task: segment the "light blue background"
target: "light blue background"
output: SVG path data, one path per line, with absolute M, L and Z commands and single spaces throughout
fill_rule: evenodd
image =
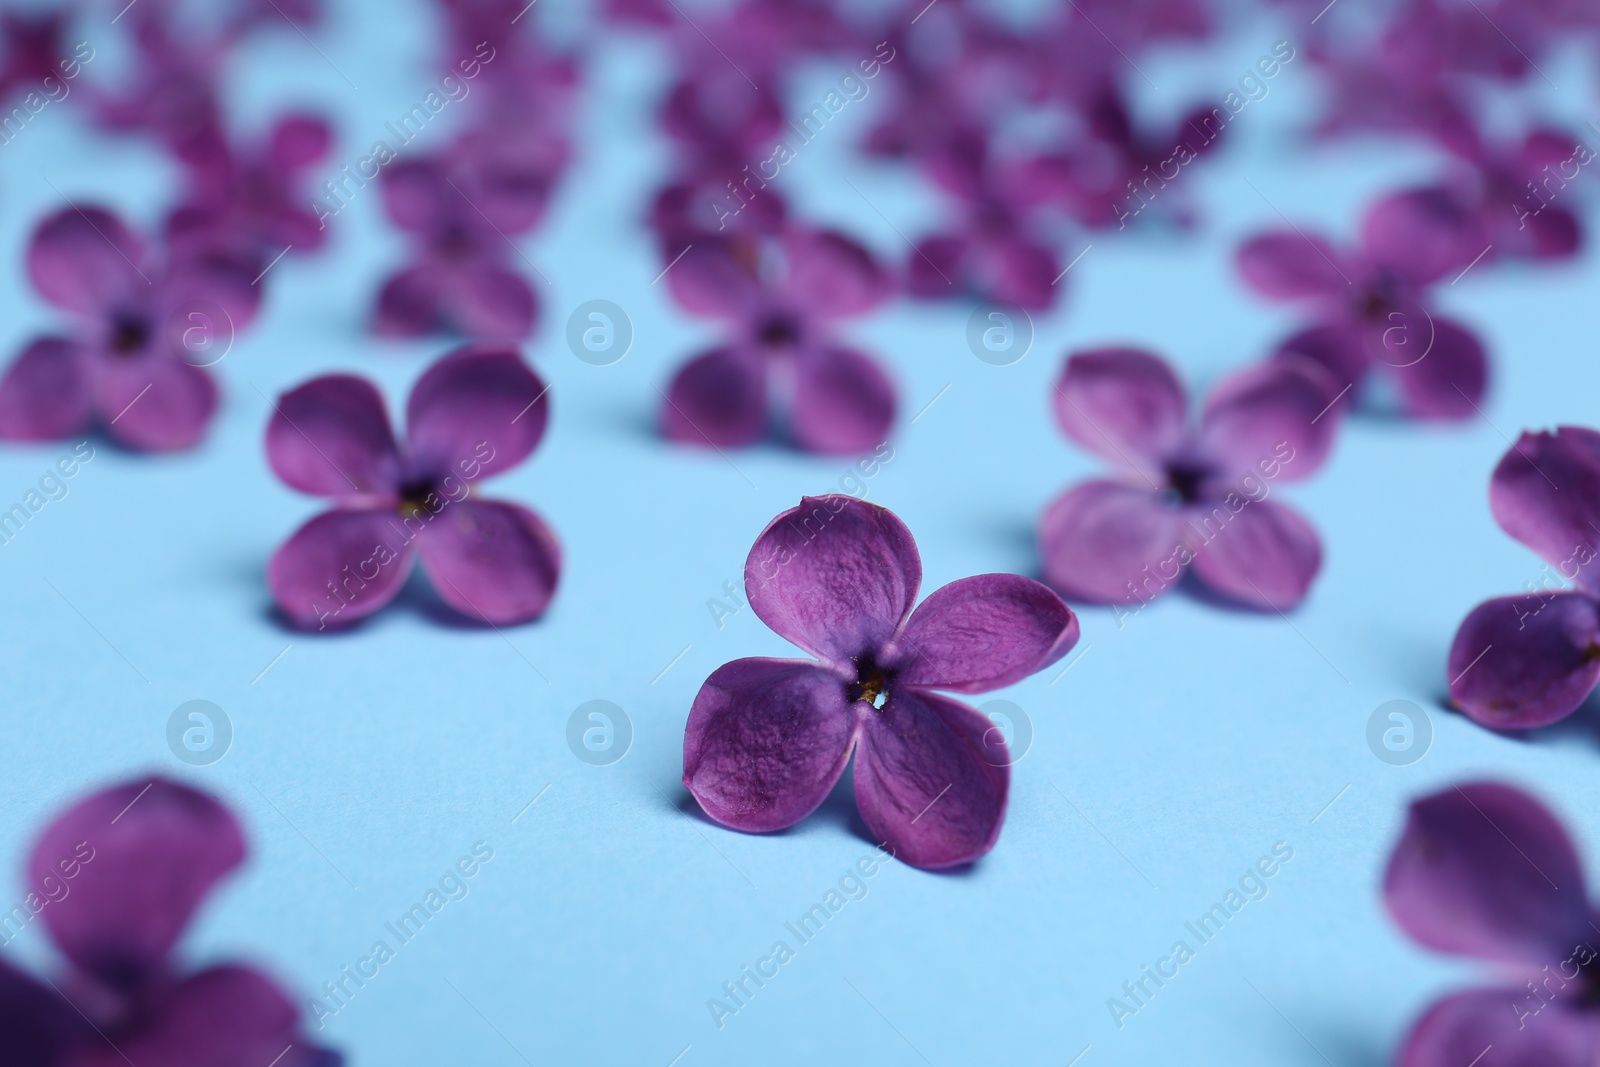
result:
M 495 859 L 321 1031 L 357 1064 L 734 1063 L 1036 1064 L 1378 1064 L 1429 1000 L 1478 973 L 1409 945 L 1383 914 L 1376 887 L 1407 798 L 1468 776 L 1504 776 L 1545 796 L 1600 857 L 1600 724 L 1592 709 L 1529 740 L 1494 736 L 1439 706 L 1449 638 L 1472 604 L 1541 579 L 1541 561 L 1498 531 L 1485 505 L 1488 472 L 1521 428 L 1596 421 L 1597 262 L 1552 271 L 1478 267 L 1439 297 L 1491 345 L 1496 373 L 1485 417 L 1443 429 L 1365 418 L 1348 423 L 1332 461 L 1314 483 L 1278 490 L 1321 529 L 1327 563 L 1310 599 L 1290 620 L 1219 610 L 1177 594 L 1118 626 L 1108 610 L 1083 609 L 1080 657 L 998 694 L 1026 708 L 1037 736 L 1015 770 L 1010 816 L 997 849 L 968 872 L 936 876 L 891 863 L 719 1031 L 706 1006 L 870 849 L 845 782 L 819 813 L 787 833 L 748 837 L 709 824 L 680 787 L 682 725 L 699 683 L 726 659 L 792 652 L 745 609 L 717 627 L 705 603 L 738 576 L 755 533 L 802 494 L 834 489 L 851 463 L 763 447 L 722 456 L 664 446 L 653 434 L 654 409 L 673 367 L 717 336 L 670 305 L 639 213 L 666 154 L 648 120 L 660 54 L 617 38 L 595 49 L 578 126 L 580 153 L 545 226 L 522 246 L 548 279 L 531 358 L 552 384 L 552 429 L 532 460 L 484 489 L 539 509 L 565 545 L 563 584 L 545 619 L 500 633 L 441 622 L 423 582 L 354 633 L 327 637 L 285 631 L 271 616 L 261 570 L 272 549 L 322 506 L 279 485 L 262 458 L 268 398 L 314 374 L 345 369 L 377 378 L 395 405 L 442 344 L 378 344 L 361 329 L 376 282 L 402 253 L 371 188 L 344 214 L 326 255 L 278 263 L 260 323 L 217 367 L 226 402 L 203 448 L 175 458 L 132 457 L 107 446 L 0 554 L 8 626 L 0 661 L 8 771 L 0 788 L 5 893 L 21 898 L 19 863 L 43 819 L 102 782 L 156 769 L 218 792 L 249 827 L 253 862 L 209 904 L 183 950 L 195 962 L 236 955 L 258 959 L 307 999 L 357 959 L 478 840 Z M 1117 340 L 1154 346 L 1200 386 L 1264 354 L 1296 318 L 1245 293 L 1230 268 L 1237 239 L 1287 216 L 1344 236 L 1374 193 L 1433 172 L 1427 152 L 1374 143 L 1317 149 L 1294 134 L 1315 103 L 1303 54 L 1236 120 L 1227 151 L 1180 178 L 1207 221 L 1190 239 L 1150 231 L 1069 239 L 1065 259 L 1093 240 L 1024 360 L 1003 369 L 979 362 L 964 345 L 966 307 L 897 304 L 848 330 L 894 370 L 903 404 L 892 459 L 869 484 L 870 499 L 896 510 L 919 538 L 929 590 L 965 574 L 1038 570 L 1032 528 L 1046 501 L 1098 468 L 1053 427 L 1046 396 L 1066 349 Z M 425 4 L 337 4 L 316 51 L 286 26 L 250 43 L 228 86 L 247 125 L 285 102 L 316 102 L 338 116 L 340 161 L 353 160 L 435 82 Z M 69 105 L 50 107 L 0 153 L 0 340 L 9 351 L 58 320 L 26 289 L 20 259 L 31 224 L 62 201 L 104 201 L 146 225 L 160 218 L 174 174 L 150 148 L 96 138 Z M 875 86 L 779 179 L 806 217 L 842 223 L 897 262 L 939 207 L 922 185 L 849 154 L 883 95 Z M 1105 1006 L 1252 866 L 1280 840 L 1295 849 L 1263 900 L 1250 904 L 1121 1030 Z M 1140 58 L 1152 107 L 1221 92 L 1276 41 L 1305 35 L 1257 21 L 1231 29 L 1205 61 L 1163 52 Z M 597 297 L 627 308 L 637 334 L 630 354 L 610 368 L 580 363 L 562 341 L 570 310 Z M 165 747 L 168 714 L 196 697 L 221 704 L 237 732 L 226 759 L 191 770 Z M 1365 745 L 1368 714 L 1395 697 L 1430 709 L 1433 751 L 1411 768 L 1382 764 Z M 568 714 L 599 697 L 632 716 L 633 749 L 613 767 L 588 767 L 565 744 Z M 0 507 L 17 501 L 69 444 L 0 450 Z M 1549 67 L 1563 113 L 1583 121 L 1593 86 L 1571 61 Z M 86 78 L 117 69 L 110 9 L 81 28 L 100 53 Z M 49 956 L 35 927 L 5 951 L 38 967 Z M 844 64 L 812 70 L 800 95 L 836 79 Z

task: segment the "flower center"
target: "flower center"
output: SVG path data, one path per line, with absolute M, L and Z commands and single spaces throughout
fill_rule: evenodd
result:
M 398 509 L 403 518 L 411 518 L 432 515 L 442 506 L 433 481 L 420 479 L 407 482 L 400 487 Z M 430 496 L 433 500 L 433 507 L 428 504 Z
M 1168 464 L 1166 472 L 1167 486 L 1166 494 L 1172 504 L 1194 504 L 1200 499 L 1202 487 L 1212 472 L 1205 465 L 1191 461 L 1175 461 Z
M 788 315 L 774 314 L 765 321 L 757 331 L 756 337 L 763 345 L 772 348 L 787 348 L 793 346 L 800 338 L 800 330 L 797 322 Z
M 143 318 L 131 315 L 124 315 L 116 318 L 113 323 L 109 341 L 109 346 L 112 353 L 122 356 L 130 356 L 142 352 L 148 343 L 150 335 L 149 326 Z
M 857 670 L 857 678 L 849 687 L 849 695 L 852 702 L 865 701 L 871 704 L 874 709 L 882 709 L 888 701 L 889 691 L 892 676 L 890 672 L 878 666 L 870 653 L 856 658 Z

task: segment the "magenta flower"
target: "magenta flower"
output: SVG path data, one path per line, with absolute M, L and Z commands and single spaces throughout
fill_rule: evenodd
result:
M 506 174 L 475 155 L 447 152 L 440 155 L 395 161 L 382 171 L 383 201 L 390 219 L 413 239 L 410 263 L 386 279 L 378 295 L 372 329 L 382 337 L 416 337 L 448 331 L 469 338 L 518 340 L 527 337 L 535 323 L 538 302 L 533 289 L 513 265 L 519 254 L 511 240 L 534 226 L 543 210 L 545 189 L 530 190 L 520 173 L 505 181 Z
M 1039 537 L 1047 581 L 1067 596 L 1102 603 L 1147 602 L 1177 583 L 1187 567 L 1200 585 L 1229 599 L 1259 609 L 1287 610 L 1301 603 L 1321 566 L 1322 549 L 1315 529 L 1296 510 L 1268 498 L 1275 483 L 1305 480 L 1323 465 L 1335 437 L 1334 389 L 1323 369 L 1307 361 L 1271 360 L 1234 374 L 1211 390 L 1196 426 L 1188 422 L 1186 393 L 1170 367 L 1156 355 L 1134 348 L 1102 348 L 1075 353 L 1067 361 L 1053 397 L 1056 416 L 1069 439 L 1116 465 L 1117 478 L 1086 481 L 1054 500 L 1041 519 Z
M 1417 1019 L 1396 1057 L 1397 1067 L 1463 1067 L 1476 1061 L 1483 1067 L 1591 1067 L 1600 1051 L 1592 976 L 1598 943 L 1581 860 L 1559 820 L 1536 799 L 1511 785 L 1474 781 L 1415 800 L 1384 875 L 1384 898 L 1391 916 L 1412 939 L 1434 950 L 1484 961 L 1495 968 L 1493 983 L 1444 996 Z
M 668 388 L 661 415 L 664 435 L 673 440 L 716 446 L 749 444 L 762 436 L 768 424 L 769 395 L 780 390 L 786 395 L 791 435 L 800 448 L 816 452 L 858 452 L 884 441 L 893 417 L 896 399 L 891 381 L 871 358 L 832 339 L 832 322 L 870 310 L 889 296 L 891 283 L 868 250 L 836 231 L 792 228 L 767 243 L 744 234 L 698 240 L 665 274 L 673 295 L 688 312 L 724 320 L 731 333 L 727 343 L 682 365 Z
M 1600 569 L 1593 565 L 1600 554 L 1600 432 L 1564 425 L 1555 432 L 1525 433 L 1497 464 L 1490 481 L 1489 499 L 1494 518 L 1507 533 L 1536 552 L 1556 572 L 1521 596 L 1496 598 L 1478 605 L 1463 621 L 1452 643 L 1447 666 L 1452 700 L 1472 719 L 1490 728 L 1533 728 L 1559 720 L 1574 712 L 1600 680 Z
M 110 211 L 93 207 L 67 209 L 44 220 L 35 231 L 26 255 L 27 273 L 37 293 L 73 318 L 72 337 L 48 336 L 33 340 L 0 379 L 0 439 L 49 440 L 81 435 L 96 420 L 119 444 L 141 451 L 187 450 L 199 441 L 216 407 L 218 390 L 198 364 L 214 360 L 215 348 L 250 323 L 260 299 L 260 289 L 252 284 L 251 264 L 195 246 L 158 253 Z
M 774 519 L 757 539 L 746 562 L 744 582 L 751 608 L 772 629 L 817 659 L 744 658 L 727 663 L 709 677 L 696 696 L 685 731 L 683 782 L 711 818 L 734 829 L 757 832 L 788 828 L 819 807 L 855 753 L 854 787 L 859 811 L 871 833 L 907 863 L 937 869 L 976 860 L 994 847 L 1004 819 L 1012 761 L 1002 736 L 980 712 L 935 690 L 978 694 L 1018 682 L 1062 657 L 1078 640 L 1078 621 L 1066 604 L 1042 584 L 1014 574 L 988 574 L 960 579 L 935 591 L 913 611 L 922 574 L 920 558 L 909 530 L 892 512 L 850 496 L 812 497 Z
M 1405 413 L 1423 419 L 1463 418 L 1474 415 L 1487 387 L 1488 361 L 1484 346 L 1468 328 L 1430 310 L 1427 290 L 1431 284 L 1464 267 L 1460 242 L 1446 236 L 1426 206 L 1408 198 L 1389 198 L 1378 202 L 1365 218 L 1361 247 L 1341 252 L 1321 237 L 1293 229 L 1266 233 L 1246 242 L 1236 254 L 1240 274 L 1254 290 L 1272 299 L 1300 301 L 1313 311 L 1315 323 L 1282 343 L 1279 350 L 1307 356 L 1327 366 L 1340 383 L 1359 386 L 1370 370 L 1381 369 L 1397 383 Z
M 0 78 L 0 101 L 6 100 L 15 92 L 37 91 L 42 93 L 51 89 L 45 79 L 59 84 L 67 51 L 63 37 L 70 18 L 65 10 L 46 10 L 38 12 L 12 11 L 0 13 Z M 76 72 L 76 63 L 71 69 Z
M 215 885 L 242 863 L 247 848 L 233 815 L 209 796 L 167 779 L 152 776 L 94 793 L 66 810 L 44 829 L 27 860 L 27 917 L 37 916 L 68 965 L 67 973 L 43 983 L 0 960 L 0 1033 L 4 1034 L 3 1062 L 21 1067 L 108 1067 L 112 1064 L 169 1065 L 275 1064 L 279 1067 L 339 1067 L 343 1056 L 310 1043 L 301 1032 L 299 1006 L 264 973 L 237 963 L 222 963 L 187 972 L 172 955 L 179 938 Z
M 460 613 L 496 626 L 527 621 L 543 613 L 554 592 L 560 569 L 559 545 L 541 518 L 520 504 L 474 498 L 473 483 L 521 464 L 535 449 L 549 420 L 545 386 L 512 347 L 481 343 L 462 346 L 435 362 L 415 383 L 407 403 L 407 436 L 404 447 L 395 440 L 380 392 L 365 379 L 344 374 L 318 377 L 280 396 L 266 433 L 267 457 L 279 479 L 300 492 L 332 498 L 335 506 L 310 520 L 276 551 L 268 566 L 267 581 L 278 606 L 297 625 L 319 629 L 351 623 L 378 610 L 398 595 L 418 555 L 441 600 Z
M 95 88 L 94 115 L 101 127 L 118 132 L 146 134 L 181 161 L 196 161 L 220 150 L 219 134 L 227 128 L 217 86 L 227 47 L 218 41 L 195 41 L 193 27 L 179 25 L 164 8 L 140 4 L 130 10 L 135 48 L 129 84 L 112 89 Z
M 326 238 L 325 223 L 310 206 L 311 195 L 304 187 L 308 170 L 326 156 L 333 133 L 323 119 L 313 114 L 290 114 L 275 122 L 264 144 L 233 149 L 219 136 L 220 150 L 190 162 L 187 195 L 168 219 L 167 230 L 172 240 L 237 241 L 265 263 L 290 247 L 298 254 L 320 249 Z

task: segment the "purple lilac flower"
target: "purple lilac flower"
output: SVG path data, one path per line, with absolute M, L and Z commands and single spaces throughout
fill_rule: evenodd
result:
M 197 238 L 208 243 L 234 239 L 266 261 L 291 247 L 298 254 L 320 249 L 326 237 L 324 224 L 309 206 L 310 196 L 301 188 L 308 170 L 327 155 L 333 134 L 325 120 L 313 114 L 296 113 L 284 116 L 273 126 L 263 144 L 232 148 L 224 136 L 216 138 L 221 150 L 192 161 L 187 169 L 189 190 L 167 221 L 168 237 L 180 242 Z
M 1269 232 L 1249 240 L 1238 250 L 1237 261 L 1242 278 L 1257 292 L 1272 299 L 1298 302 L 1312 310 L 1313 324 L 1280 344 L 1279 351 L 1310 357 L 1328 367 L 1340 384 L 1359 387 L 1369 371 L 1381 370 L 1397 384 L 1402 408 L 1410 416 L 1422 419 L 1464 418 L 1475 414 L 1487 388 L 1488 358 L 1483 345 L 1470 329 L 1430 310 L 1428 287 L 1465 267 L 1461 241 L 1450 239 L 1425 204 L 1393 197 L 1379 201 L 1365 216 L 1360 247 L 1341 251 L 1320 236 L 1295 229 Z
M 0 77 L 0 101 L 5 101 L 15 92 L 46 91 L 45 79 L 59 80 L 67 53 L 63 36 L 70 17 L 65 10 L 46 10 L 38 12 L 14 11 L 0 13 Z
M 1561 426 L 1554 432 L 1524 433 L 1497 465 L 1490 480 L 1489 501 L 1495 519 L 1509 535 L 1535 551 L 1557 573 L 1520 596 L 1495 598 L 1476 606 L 1461 624 L 1450 651 L 1447 669 L 1452 699 L 1471 719 L 1493 728 L 1533 728 L 1559 720 L 1574 712 L 1600 679 L 1600 567 L 1594 566 L 1600 551 L 1600 433 L 1583 427 Z
M 1295 510 L 1268 497 L 1276 483 L 1304 480 L 1323 465 L 1335 437 L 1334 389 L 1324 370 L 1308 361 L 1273 360 L 1245 369 L 1219 383 L 1209 394 L 1197 424 L 1188 421 L 1185 390 L 1165 361 L 1150 352 L 1131 348 L 1102 348 L 1075 353 L 1067 361 L 1053 398 L 1056 416 L 1069 439 L 1115 465 L 1117 478 L 1085 481 L 1052 502 L 1041 519 L 1039 535 L 1046 579 L 1066 596 L 1102 603 L 1145 603 L 1177 583 L 1186 569 L 1205 588 L 1239 603 L 1261 609 L 1287 610 L 1301 603 L 1320 567 L 1322 550 L 1315 528 Z
M 130 83 L 113 89 L 96 88 L 93 114 L 102 127 L 116 132 L 146 134 L 181 161 L 202 160 L 222 149 L 218 139 L 226 126 L 217 87 L 227 47 L 218 41 L 196 40 L 192 31 L 156 5 L 139 4 L 128 12 L 133 24 L 134 55 Z
M 162 255 L 107 209 L 90 206 L 65 210 L 44 220 L 34 233 L 26 254 L 28 277 L 41 297 L 73 317 L 74 334 L 34 339 L 0 379 L 0 439 L 47 440 L 77 436 L 97 421 L 114 440 L 130 448 L 149 451 L 187 450 L 199 441 L 215 409 L 218 394 L 209 374 L 190 361 L 200 354 L 192 330 L 207 330 L 207 345 L 249 324 L 259 303 L 260 289 L 252 284 L 252 263 L 199 247 L 170 248 Z
M 857 452 L 883 441 L 894 416 L 895 396 L 891 380 L 871 358 L 832 339 L 832 321 L 867 311 L 889 297 L 891 282 L 867 249 L 835 231 L 792 228 L 766 243 L 743 234 L 698 240 L 665 274 L 677 302 L 691 313 L 722 319 L 731 331 L 727 344 L 694 358 L 679 369 L 667 391 L 661 414 L 664 435 L 674 440 L 715 446 L 748 444 L 761 437 L 768 425 L 770 395 L 784 393 L 791 435 L 800 448 L 817 452 Z
M 545 207 L 544 190 L 530 190 L 519 169 L 503 170 L 486 157 L 447 151 L 439 155 L 395 161 L 382 171 L 383 202 L 390 219 L 413 239 L 411 261 L 383 282 L 377 300 L 372 329 L 382 337 L 417 337 L 447 331 L 469 338 L 520 340 L 532 332 L 537 312 L 536 293 L 514 266 L 518 253 L 512 239 L 534 227 Z
M 542 614 L 554 593 L 560 570 L 560 547 L 540 516 L 520 504 L 476 498 L 473 483 L 521 464 L 535 449 L 549 421 L 546 388 L 513 347 L 480 343 L 461 346 L 434 363 L 415 383 L 407 404 L 405 443 L 396 441 L 379 391 L 363 377 L 333 374 L 314 379 L 280 396 L 266 433 L 267 457 L 279 479 L 298 491 L 331 498 L 334 506 L 303 525 L 271 558 L 266 576 L 278 606 L 296 625 L 319 628 L 351 623 L 380 609 L 398 594 L 418 556 L 441 600 L 460 613 L 496 626 L 527 621 Z
M 1510 785 L 1488 781 L 1467 783 L 1415 800 L 1384 875 L 1384 898 L 1391 916 L 1408 935 L 1430 949 L 1483 961 L 1495 969 L 1488 983 L 1438 999 L 1413 1025 L 1395 1060 L 1403 1067 L 1591 1067 L 1600 1051 L 1595 1013 L 1597 936 L 1581 860 L 1560 821 L 1535 798 Z
M 921 868 L 939 868 L 974 861 L 992 849 L 1002 829 L 1012 762 L 1003 739 L 984 714 L 935 690 L 978 694 L 1020 681 L 1062 657 L 1079 638 L 1077 617 L 1053 592 L 1033 580 L 1007 573 L 962 578 L 935 591 L 913 611 L 921 579 L 921 561 L 910 532 L 891 511 L 846 495 L 809 498 L 775 518 L 757 539 L 746 562 L 744 582 L 751 607 L 767 625 L 817 659 L 744 658 L 727 663 L 709 677 L 695 698 L 685 732 L 683 782 L 710 817 L 743 831 L 772 831 L 794 825 L 822 803 L 855 753 L 854 788 L 860 813 L 871 832 L 900 858 Z
M 38 917 L 68 965 L 66 973 L 42 982 L 0 960 L 0 1062 L 25 1067 L 110 1067 L 115 1064 L 172 1065 L 275 1064 L 279 1067 L 338 1067 L 343 1057 L 309 1042 L 302 1032 L 299 1007 L 267 975 L 239 963 L 220 963 L 189 972 L 172 957 L 178 940 L 214 887 L 245 860 L 246 846 L 234 816 L 209 796 L 161 777 L 139 779 L 92 794 L 69 808 L 43 829 L 27 862 L 28 913 Z

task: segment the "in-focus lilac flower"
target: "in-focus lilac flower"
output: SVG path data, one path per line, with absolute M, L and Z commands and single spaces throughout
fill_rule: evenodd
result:
M 214 887 L 245 860 L 246 846 L 233 815 L 209 796 L 167 779 L 152 776 L 93 793 L 66 810 L 43 830 L 27 861 L 28 917 L 38 917 L 69 967 L 67 972 L 43 983 L 0 960 L 0 1062 L 19 1067 L 104 1067 L 131 1062 L 141 1067 L 275 1064 L 279 1067 L 339 1067 L 343 1056 L 310 1043 L 302 1032 L 299 1007 L 268 976 L 244 964 L 223 963 L 188 972 L 172 956 L 178 940 Z
M 921 579 L 921 561 L 910 532 L 891 511 L 846 495 L 809 498 L 775 518 L 757 539 L 746 561 L 744 581 L 750 605 L 767 625 L 817 659 L 744 658 L 727 663 L 709 677 L 695 698 L 685 732 L 683 781 L 710 817 L 745 832 L 779 830 L 799 822 L 824 800 L 855 753 L 854 786 L 859 812 L 873 835 L 904 861 L 926 869 L 971 862 L 991 850 L 1001 830 L 1008 796 L 1011 757 L 998 730 L 978 710 L 936 692 L 982 693 L 1020 681 L 1062 657 L 1079 638 L 1078 619 L 1060 598 L 1036 581 L 1007 573 L 963 578 L 936 590 L 913 611 Z
M 442 601 L 460 613 L 494 625 L 523 622 L 541 615 L 554 593 L 560 569 L 559 545 L 541 518 L 520 504 L 476 498 L 473 483 L 521 464 L 535 449 L 549 421 L 546 388 L 513 347 L 479 343 L 462 346 L 434 363 L 416 382 L 408 400 L 405 444 L 396 442 L 380 392 L 365 379 L 348 375 L 324 375 L 281 395 L 268 426 L 265 446 L 273 470 L 290 488 L 333 499 L 334 507 L 307 522 L 272 556 L 266 576 L 278 606 L 297 626 L 321 628 L 351 623 L 381 608 L 398 594 L 418 556 Z
M 81 434 L 96 420 L 114 440 L 129 448 L 151 451 L 184 450 L 198 443 L 215 409 L 218 392 L 208 373 L 195 364 L 210 360 L 211 349 L 247 326 L 257 309 L 261 290 L 252 284 L 253 263 L 196 245 L 157 251 L 107 209 L 89 206 L 67 209 L 44 220 L 33 234 L 26 256 L 28 274 L 37 293 L 72 317 L 75 328 L 71 337 L 47 336 L 32 341 L 0 379 L 0 439 L 53 440 Z
M 725 345 L 688 361 L 674 376 L 662 408 L 663 433 L 673 440 L 717 446 L 749 444 L 763 435 L 769 423 L 769 396 L 776 391 L 785 396 L 791 437 L 803 449 L 818 452 L 858 452 L 884 441 L 894 415 L 895 395 L 890 379 L 871 358 L 832 339 L 833 320 L 866 312 L 889 297 L 891 283 L 868 250 L 836 231 L 791 228 L 769 242 L 734 234 L 699 241 L 665 272 L 672 294 L 687 311 L 724 320 L 731 333 Z
M 1327 366 L 1339 385 L 1359 387 L 1370 370 L 1382 371 L 1397 384 L 1403 410 L 1412 417 L 1426 419 L 1464 418 L 1475 414 L 1487 388 L 1488 358 L 1483 345 L 1470 329 L 1431 310 L 1427 289 L 1437 281 L 1464 268 L 1462 244 L 1441 229 L 1428 204 L 1392 197 L 1379 201 L 1365 217 L 1360 248 L 1340 250 L 1321 237 L 1295 229 L 1269 232 L 1251 239 L 1237 251 L 1238 268 L 1245 281 L 1258 292 L 1272 299 L 1302 302 L 1312 310 L 1315 323 L 1281 343 L 1279 351 L 1307 356 Z
M 169 238 L 175 241 L 201 240 L 211 244 L 234 241 L 266 261 L 291 248 L 297 255 L 320 249 L 326 238 L 325 224 L 310 207 L 310 194 L 302 188 L 307 169 L 319 162 L 329 150 L 333 133 L 320 116 L 300 113 L 283 116 L 273 127 L 263 144 L 231 149 L 224 136 L 216 139 L 220 150 L 189 162 L 187 192 L 166 223 Z
M 1334 389 L 1324 370 L 1308 361 L 1271 360 L 1234 374 L 1213 388 L 1195 425 L 1188 422 L 1186 392 L 1169 366 L 1159 356 L 1134 348 L 1103 348 L 1074 353 L 1067 361 L 1053 398 L 1056 417 L 1070 439 L 1115 465 L 1117 478 L 1085 481 L 1052 502 L 1041 519 L 1039 538 L 1047 581 L 1067 596 L 1101 603 L 1145 603 L 1177 583 L 1187 569 L 1208 590 L 1257 609 L 1288 610 L 1301 602 L 1320 568 L 1322 549 L 1315 529 L 1295 510 L 1268 497 L 1276 484 L 1303 480 L 1322 467 L 1335 437 Z
M 1494 518 L 1507 533 L 1536 552 L 1555 573 L 1520 596 L 1495 598 L 1479 605 L 1464 619 L 1452 643 L 1447 668 L 1453 702 L 1475 721 L 1494 728 L 1533 728 L 1571 715 L 1600 680 L 1600 483 L 1600 433 L 1583 427 L 1561 426 L 1554 432 L 1524 433 L 1497 465 L 1490 480 L 1489 501 Z
M 532 287 L 515 267 L 519 254 L 512 240 L 535 226 L 545 206 L 544 189 L 530 190 L 521 169 L 502 170 L 483 154 L 449 151 L 435 156 L 397 160 L 382 171 L 383 200 L 390 219 L 414 240 L 411 262 L 382 283 L 372 328 L 383 337 L 417 337 L 446 331 L 470 338 L 519 340 L 533 331 L 538 303 Z
M 1446 789 L 1414 801 L 1384 877 L 1384 898 L 1391 916 L 1409 936 L 1431 949 L 1483 961 L 1494 968 L 1493 983 L 1447 995 L 1433 1004 L 1413 1025 L 1394 1062 L 1404 1067 L 1592 1067 L 1600 1053 L 1600 1017 L 1596 1008 L 1595 966 L 1600 950 L 1581 860 L 1559 820 L 1535 798 L 1510 785 L 1483 780 Z

